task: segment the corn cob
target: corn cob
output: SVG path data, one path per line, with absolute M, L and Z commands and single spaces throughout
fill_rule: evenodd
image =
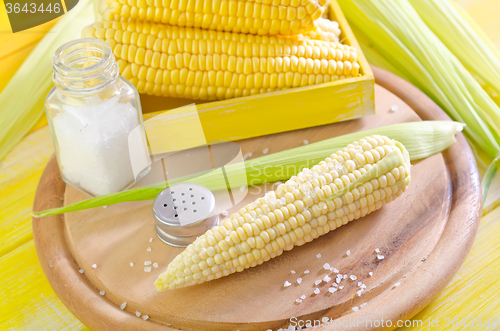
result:
M 312 39 L 317 40 L 329 41 L 332 42 L 339 43 L 339 39 L 341 32 L 338 22 L 323 18 L 320 18 L 314 22 L 316 29 L 308 32 L 303 35 Z
M 313 22 L 321 16 L 327 1 L 323 0 L 194 0 L 105 0 L 106 5 L 100 7 L 105 20 L 135 19 L 167 24 L 175 26 L 200 28 L 212 30 L 265 35 L 289 35 L 301 33 L 310 30 L 314 27 Z
M 199 237 L 169 264 L 167 270 L 161 274 L 155 283 L 157 290 L 178 288 L 208 281 L 253 267 L 280 255 L 285 251 L 301 245 L 380 208 L 402 194 L 410 181 L 410 162 L 408 153 L 402 144 L 383 136 L 374 135 L 360 140 L 351 144 L 327 158 L 311 169 L 305 169 L 272 192 L 245 207 Z
M 122 75 L 135 85 L 140 93 L 195 99 L 210 100 L 225 99 L 274 91 L 282 89 L 322 83 L 350 77 L 358 77 L 359 71 L 356 49 L 349 46 L 299 37 L 259 36 L 171 26 L 145 22 L 100 22 L 85 28 L 82 34 L 86 37 L 102 39 L 111 45 Z

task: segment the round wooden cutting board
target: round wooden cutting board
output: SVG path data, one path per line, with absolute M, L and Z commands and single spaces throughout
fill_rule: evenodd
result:
M 380 210 L 344 226 L 257 267 L 200 285 L 158 293 L 152 283 L 182 249 L 165 245 L 155 235 L 151 201 L 134 202 L 87 210 L 33 220 L 34 239 L 40 261 L 46 276 L 57 294 L 68 308 L 85 324 L 94 330 L 276 330 L 307 321 L 330 321 L 322 324 L 356 330 L 377 329 L 378 321 L 406 319 L 413 316 L 430 302 L 444 287 L 462 264 L 474 240 L 481 209 L 480 179 L 474 157 L 462 134 L 457 134 L 457 143 L 442 153 L 415 163 L 412 168 L 412 181 L 405 194 Z M 304 140 L 314 142 L 355 131 L 364 130 L 400 122 L 449 119 L 440 108 L 415 87 L 391 74 L 374 67 L 376 78 L 376 115 L 356 120 L 239 141 L 242 152 L 259 157 L 267 147 L 271 153 L 302 145 Z M 54 158 L 51 159 L 40 181 L 33 209 L 37 211 L 72 203 L 88 198 L 62 181 Z M 357 276 L 356 281 L 342 280 L 343 288 L 332 295 L 327 292 L 329 286 L 319 285 L 320 294 L 314 295 L 314 282 L 328 274 L 322 267 L 326 262 L 344 274 Z M 263 194 L 252 189 L 244 201 L 233 208 L 230 213 Z M 144 270 L 144 261 L 151 261 L 160 265 L 149 273 Z M 358 282 L 365 284 L 367 288 L 358 296 Z M 300 305 L 294 301 L 302 295 L 307 296 Z M 136 311 L 150 317 L 146 320 L 136 316 Z M 383 259 L 378 259 L 374 248 L 379 248 Z M 392 105 L 397 105 L 397 111 L 389 111 Z M 299 276 L 303 280 L 300 285 L 295 282 Z M 292 283 L 290 287 L 283 287 L 285 281 Z M 126 301 L 125 310 L 119 307 Z

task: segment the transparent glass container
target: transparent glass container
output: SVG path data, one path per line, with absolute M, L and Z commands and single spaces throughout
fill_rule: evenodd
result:
M 51 131 L 57 159 L 63 180 L 68 184 L 91 196 L 97 196 L 117 192 L 128 188 L 136 182 L 129 147 L 134 144 L 129 139 L 141 139 L 138 145 L 145 146 L 146 142 L 139 95 L 135 87 L 119 74 L 119 69 L 110 46 L 103 41 L 95 39 L 78 39 L 62 45 L 53 56 L 53 79 L 55 86 L 48 95 L 45 102 L 45 109 Z M 133 130 L 136 135 L 130 135 Z

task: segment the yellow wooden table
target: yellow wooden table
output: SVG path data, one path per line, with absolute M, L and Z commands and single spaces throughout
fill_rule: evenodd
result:
M 78 330 L 87 329 L 80 321 L 73 316 L 57 297 L 46 280 L 38 261 L 33 242 L 30 213 L 38 181 L 53 150 L 50 134 L 47 126 L 42 126 L 25 137 L 0 163 L 0 330 Z M 443 328 L 429 328 L 429 321 L 439 319 L 441 326 L 448 320 L 458 329 L 473 330 L 488 329 L 477 327 L 464 327 L 460 322 L 470 323 L 469 318 L 482 319 L 483 323 L 487 319 L 500 321 L 500 283 L 498 274 L 500 266 L 500 206 L 487 213 L 482 219 L 476 240 L 471 252 L 460 270 L 442 293 L 413 320 L 423 320 L 424 329 L 445 329 Z M 0 91 L 4 87 L 34 46 L 54 23 L 48 23 L 24 32 L 11 34 L 2 2 L 0 6 L 0 84 Z M 458 0 L 479 23 L 497 46 L 500 47 L 500 22 L 497 17 L 500 12 L 500 1 L 496 0 Z M 496 181 L 492 189 L 491 197 L 486 204 L 491 206 L 499 198 L 500 182 Z M 419 326 L 406 328 L 420 330 Z

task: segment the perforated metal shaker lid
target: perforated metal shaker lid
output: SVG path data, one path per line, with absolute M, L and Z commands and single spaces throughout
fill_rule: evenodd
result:
M 218 224 L 219 217 L 215 210 L 215 198 L 211 191 L 205 187 L 197 184 L 187 183 L 181 183 L 170 187 L 162 191 L 155 199 L 153 205 L 153 211 L 155 218 L 155 227 L 158 237 L 164 242 L 173 246 L 186 246 L 193 242 L 196 238 L 204 233 L 209 229 Z

